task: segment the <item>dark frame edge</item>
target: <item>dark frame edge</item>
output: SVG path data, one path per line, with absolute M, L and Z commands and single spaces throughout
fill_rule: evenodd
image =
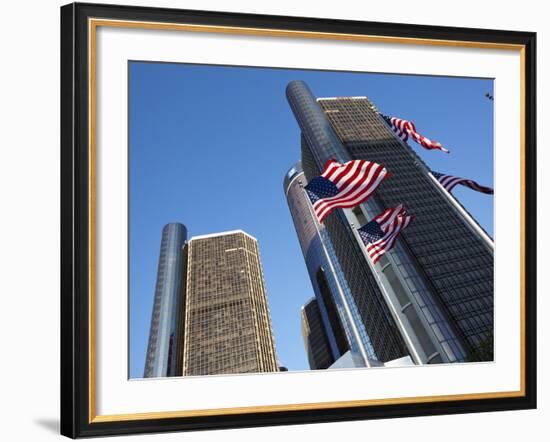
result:
M 130 435 L 150 433 L 165 433 L 187 431 L 219 430 L 275 426 L 373 420 L 412 417 L 423 417 L 486 412 L 496 412 L 522 410 L 533 408 L 532 402 L 525 397 L 514 397 L 506 399 L 493 399 L 434 402 L 418 404 L 411 404 L 358 407 L 335 409 L 290 411 L 202 417 L 154 419 L 129 421 L 104 422 L 92 424 L 80 432 L 78 437 L 94 437 L 112 435 Z
M 524 41 L 525 95 L 525 195 L 525 289 L 525 408 L 536 409 L 537 405 L 537 274 L 537 182 L 536 149 L 536 71 L 537 37 L 536 32 L 532 32 L 527 35 Z
M 89 291 L 88 256 L 89 249 L 88 236 L 89 219 L 88 214 L 88 129 L 87 125 L 88 109 L 87 14 L 80 5 L 74 3 L 60 7 L 61 24 L 60 41 L 61 50 L 60 71 L 61 168 L 60 172 L 61 200 L 61 307 L 60 390 L 60 433 L 71 438 L 82 436 L 89 425 L 88 356 L 89 345 L 88 338 L 89 327 L 88 308 Z
M 61 229 L 60 234 L 61 244 L 60 257 L 61 281 L 60 330 L 61 334 L 60 363 L 60 431 L 62 435 L 74 438 L 77 434 L 77 422 L 76 415 L 78 406 L 77 393 L 75 382 L 77 374 L 76 360 L 74 352 L 73 338 L 77 325 L 74 313 L 74 297 L 75 293 L 73 283 L 74 235 L 73 210 L 74 206 L 73 183 L 74 137 L 73 127 L 76 122 L 74 118 L 74 83 L 76 79 L 72 70 L 75 63 L 74 24 L 74 14 L 75 4 L 61 6 L 60 47 L 61 51 L 60 70 L 60 118 L 61 122 L 60 135 L 61 145 L 60 182 L 61 202 L 60 209 Z

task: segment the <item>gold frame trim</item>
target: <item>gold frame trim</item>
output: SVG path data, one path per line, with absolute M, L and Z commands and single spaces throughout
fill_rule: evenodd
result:
M 525 315 L 526 311 L 525 272 L 526 247 L 525 234 L 525 151 L 526 147 L 525 132 L 526 128 L 525 113 L 526 105 L 525 54 L 526 46 L 519 44 L 504 44 L 498 43 L 414 38 L 289 30 L 154 22 L 89 18 L 88 22 L 89 48 L 88 64 L 89 108 L 89 233 L 89 287 L 89 405 L 88 422 L 92 423 L 225 415 L 236 415 L 249 413 L 328 409 L 332 408 L 357 407 L 435 402 L 522 397 L 526 393 L 525 364 L 525 340 L 526 336 Z M 519 51 L 520 55 L 520 201 L 521 218 L 520 237 L 520 390 L 514 391 L 378 399 L 243 407 L 103 415 L 96 415 L 96 311 L 96 286 L 95 282 L 96 268 L 96 74 L 96 31 L 99 26 L 108 27 L 228 34 L 319 39 L 394 44 L 403 44 Z

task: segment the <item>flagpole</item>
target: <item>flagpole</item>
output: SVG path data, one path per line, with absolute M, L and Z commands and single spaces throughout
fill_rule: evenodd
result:
M 489 248 L 490 248 L 491 253 L 494 249 L 494 242 L 486 232 L 482 229 L 468 212 L 460 205 L 455 197 L 450 192 L 446 190 L 440 182 L 434 177 L 430 171 L 426 170 L 426 172 L 430 178 L 450 202 L 453 206 L 462 216 L 466 221 L 468 225 L 474 232 L 478 234 Z
M 411 353 L 417 365 L 424 365 L 409 334 L 406 329 L 400 316 L 384 284 L 375 268 L 375 264 L 373 264 L 365 249 L 364 244 L 357 231 L 355 228 L 354 223 L 346 216 L 347 218 L 356 240 L 359 244 L 362 253 L 377 281 L 383 295 L 396 322 L 399 324 L 401 333 L 404 338 Z
M 353 335 L 357 341 L 360 353 L 364 360 L 366 367 L 370 369 L 371 365 L 365 350 L 359 333 L 356 327 L 351 311 L 335 270 L 333 266 L 332 260 L 325 245 L 323 237 L 321 234 L 319 222 L 312 209 L 311 202 L 303 186 L 303 182 L 299 179 L 299 184 L 305 195 L 306 204 L 310 215 L 313 220 L 317 234 L 319 238 L 327 261 L 337 286 L 338 291 L 351 326 Z
M 430 170 L 423 164 L 416 159 L 415 158 L 414 164 L 426 173 L 439 190 L 442 192 L 447 199 L 466 222 L 469 227 L 475 234 L 478 234 L 492 253 L 494 249 L 494 241 L 478 224 L 473 218 L 457 201 L 453 195 L 446 191 L 439 181 L 432 175 Z M 382 117 L 380 112 L 369 100 L 370 106 L 369 106 L 384 124 L 388 125 Z M 395 136 L 396 140 L 401 144 L 410 152 L 414 152 L 410 146 L 398 136 Z

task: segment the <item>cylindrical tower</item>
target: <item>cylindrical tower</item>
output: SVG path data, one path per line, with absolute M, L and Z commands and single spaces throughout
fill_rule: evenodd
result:
M 182 248 L 187 238 L 187 228 L 181 223 L 171 223 L 164 226 L 162 233 L 161 244 L 150 330 L 144 373 L 144 377 L 163 377 L 176 375 L 176 370 L 177 320 L 181 308 L 182 258 Z
M 322 169 L 329 159 L 334 159 L 342 163 L 352 159 L 343 145 L 311 91 L 305 82 L 301 81 L 292 81 L 287 85 L 286 94 L 288 101 L 302 132 L 303 137 L 309 145 L 313 147 L 312 152 L 318 167 Z
M 364 354 L 368 360 L 365 365 L 369 365 L 370 361 L 376 361 L 377 357 L 356 307 L 354 300 L 335 253 L 326 230 L 322 225 L 317 229 L 315 220 L 308 206 L 307 197 L 303 189 L 307 182 L 299 161 L 286 174 L 284 180 L 284 191 L 314 292 L 320 316 L 326 333 L 333 361 L 341 357 L 348 349 L 362 359 Z

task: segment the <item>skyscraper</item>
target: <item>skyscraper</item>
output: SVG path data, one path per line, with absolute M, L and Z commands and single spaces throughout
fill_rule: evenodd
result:
M 278 372 L 278 366 L 269 310 L 257 240 L 243 231 L 233 231 L 192 237 L 186 247 L 186 269 L 182 326 L 182 375 L 198 375 L 261 372 Z
M 347 281 L 337 258 L 330 238 L 324 226 L 317 225 L 313 215 L 308 206 L 308 201 L 302 187 L 307 183 L 300 161 L 287 172 L 284 181 L 284 191 L 297 234 L 316 299 L 319 312 L 328 341 L 332 359 L 336 360 L 349 350 L 363 360 L 363 365 L 367 366 L 377 358 L 356 306 Z
M 331 351 L 326 330 L 323 323 L 316 298 L 314 297 L 302 306 L 301 313 L 302 334 L 307 355 L 310 369 L 326 369 L 335 362 L 334 358 Z
M 294 81 L 287 86 L 287 97 L 302 132 L 301 155 L 306 181 L 318 175 L 331 157 L 343 163 L 351 159 L 367 159 L 384 165 L 394 176 L 382 183 L 373 197 L 354 209 L 336 210 L 325 219 L 324 226 L 338 262 L 377 359 L 383 362 L 409 354 L 416 363 L 426 363 L 491 360 L 493 325 L 493 242 L 459 203 L 434 180 L 425 164 L 406 143 L 402 142 L 386 124 L 367 97 L 349 97 L 316 99 L 304 82 Z M 414 222 L 402 232 L 395 248 L 374 265 L 365 257 L 363 247 L 355 230 L 386 208 L 404 203 L 408 212 L 415 216 Z
M 170 223 L 163 227 L 154 300 L 144 372 L 144 377 L 159 377 L 174 376 L 176 372 L 176 354 L 175 343 L 177 332 L 178 314 L 181 308 L 181 272 L 182 248 L 187 236 L 187 231 L 184 225 L 177 223 Z

